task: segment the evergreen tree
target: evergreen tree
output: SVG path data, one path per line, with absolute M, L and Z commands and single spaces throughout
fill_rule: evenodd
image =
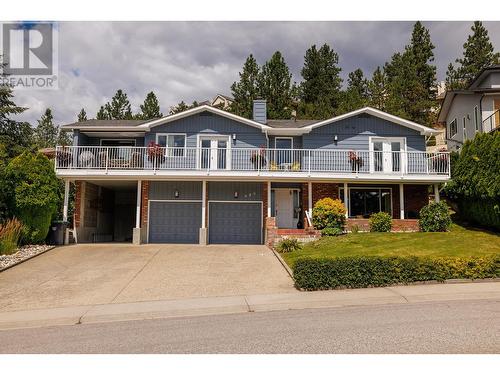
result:
M 171 115 L 185 111 L 199 106 L 198 102 L 196 101 L 192 101 L 194 102 L 190 105 L 187 104 L 183 101 L 182 101 L 175 106 L 170 107 L 169 114 L 170 115 Z
M 489 66 L 500 62 L 500 53 L 495 53 L 491 42 L 487 30 L 480 21 L 475 21 L 471 28 L 472 34 L 468 36 L 467 40 L 463 46 L 463 57 L 455 60 L 458 65 L 456 69 L 450 63 L 447 74 L 447 82 L 449 89 L 458 89 L 468 87 L 474 78 L 485 68 Z
M 346 91 L 344 92 L 343 99 L 341 105 L 341 112 L 345 113 L 365 107 L 368 103 L 368 82 L 363 73 L 359 68 L 352 72 L 348 74 L 348 85 Z
M 68 146 L 72 145 L 72 140 L 70 136 L 68 131 L 63 131 L 63 130 L 59 128 L 58 131 L 57 145 L 62 146 Z
M 15 104 L 13 100 L 14 96 L 12 87 L 8 85 L 0 85 L 0 145 L 4 145 L 4 151 L 8 158 L 16 156 L 32 145 L 32 128 L 28 123 L 15 121 L 11 119 L 11 115 L 19 114 L 25 111 L 26 109 Z M 0 79 L 6 78 L 6 76 L 3 72 L 3 68 L 5 65 L 0 57 Z
M 104 106 L 101 106 L 99 110 L 96 115 L 96 119 L 99 120 L 108 120 L 110 119 L 109 115 Z
M 282 54 L 277 50 L 271 58 L 263 66 L 258 78 L 258 84 L 260 96 L 267 100 L 267 117 L 270 119 L 287 119 L 291 117 L 293 101 L 294 86 L 292 83 L 292 76 Z
M 386 110 L 386 104 L 385 104 L 387 96 L 386 80 L 386 76 L 384 70 L 379 67 L 373 73 L 372 79 L 368 83 L 368 105 L 374 108 L 384 111 Z
M 416 22 L 413 29 L 410 44 L 406 46 L 404 52 L 394 54 L 390 62 L 386 64 L 385 69 L 387 76 L 387 83 L 388 93 L 386 105 L 389 112 L 395 115 L 409 119 L 418 123 L 430 126 L 434 123 L 434 112 L 433 110 L 436 106 L 436 67 L 430 63 L 434 60 L 433 48 L 435 48 L 431 41 L 429 32 L 420 22 Z
M 234 82 L 231 86 L 231 92 L 234 100 L 229 109 L 232 112 L 243 117 L 249 118 L 253 118 L 253 100 L 259 97 L 258 79 L 260 70 L 256 60 L 251 53 L 247 58 L 239 75 L 240 78 L 238 82 Z
M 57 143 L 59 133 L 58 128 L 55 124 L 54 125 L 52 111 L 48 107 L 38 122 L 38 124 L 35 130 L 35 136 L 36 144 L 38 148 L 42 148 L 55 147 Z
M 131 110 L 131 106 L 126 93 L 125 93 L 120 88 L 113 97 L 111 101 L 102 106 L 97 114 L 97 119 L 104 120 L 104 119 L 111 120 L 128 120 L 133 118 Z
M 82 122 L 87 121 L 87 116 L 86 112 L 84 108 L 82 108 L 78 115 L 78 122 Z
M 158 100 L 154 92 L 149 92 L 146 97 L 144 103 L 140 105 L 141 112 L 135 118 L 145 120 L 150 120 L 160 118 L 164 115 L 160 112 L 160 108 Z
M 300 86 L 300 93 L 301 103 L 299 109 L 301 116 L 307 118 L 324 119 L 334 116 L 340 104 L 342 79 L 340 77 L 341 68 L 338 65 L 338 55 L 329 45 L 325 44 L 318 50 L 314 45 L 307 50 L 304 59 L 304 65 L 301 71 L 303 81 Z

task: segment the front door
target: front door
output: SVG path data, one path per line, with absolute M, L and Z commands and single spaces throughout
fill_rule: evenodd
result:
M 402 151 L 404 150 L 404 139 L 375 138 L 371 140 L 370 148 L 371 148 L 371 172 L 391 173 L 400 172 L 403 165 Z
M 298 200 L 298 190 L 294 189 L 274 189 L 274 197 L 275 201 L 274 204 L 275 210 L 274 215 L 276 218 L 277 228 L 297 228 L 298 216 L 298 212 L 295 212 L 298 207 L 298 203 L 296 201 L 294 204 L 294 200 Z
M 200 147 L 201 151 L 200 158 L 200 167 L 203 169 L 209 169 L 213 170 L 222 169 L 228 169 L 227 157 L 228 137 L 200 137 Z

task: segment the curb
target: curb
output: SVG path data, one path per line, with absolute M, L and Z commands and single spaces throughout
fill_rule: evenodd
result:
M 270 248 L 270 249 L 287 272 L 292 279 L 293 280 L 294 280 L 293 276 L 293 272 L 288 265 L 283 259 L 277 251 L 272 248 Z
M 41 252 L 24 259 L 16 263 L 14 263 L 6 267 L 0 269 L 0 273 L 5 271 L 11 268 L 23 263 L 27 261 L 43 254 L 47 252 L 56 248 L 56 246 L 53 246 Z

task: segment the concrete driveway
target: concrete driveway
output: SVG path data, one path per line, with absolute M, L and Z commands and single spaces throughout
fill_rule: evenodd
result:
M 266 246 L 244 245 L 212 245 L 208 246 L 188 245 L 148 245 L 136 246 L 128 244 L 93 244 L 91 245 L 76 245 L 57 248 L 15 267 L 0 273 L 0 311 L 13 311 L 84 305 L 220 296 L 230 296 L 256 294 L 288 293 L 295 291 L 292 280 L 271 251 Z

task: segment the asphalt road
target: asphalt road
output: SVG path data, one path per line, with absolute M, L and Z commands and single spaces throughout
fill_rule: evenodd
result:
M 0 353 L 500 353 L 500 301 L 484 300 L 445 302 L 300 310 L 134 321 L 0 331 Z

